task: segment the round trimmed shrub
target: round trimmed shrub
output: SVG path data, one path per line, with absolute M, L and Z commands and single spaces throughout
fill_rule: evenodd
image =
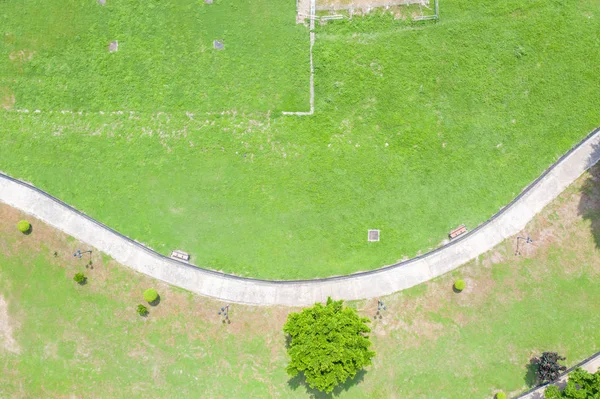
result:
M 28 221 L 24 220 L 22 220 L 18 222 L 17 226 L 18 230 L 22 232 L 22 233 L 26 233 L 31 230 L 31 225 Z
M 75 274 L 73 278 L 74 281 L 80 284 L 82 284 L 85 282 L 86 278 L 84 274 L 80 272 L 79 272 Z
M 155 289 L 151 288 L 144 291 L 143 296 L 145 300 L 149 303 L 151 303 L 155 301 L 158 297 L 158 293 Z
M 459 292 L 464 290 L 466 286 L 466 282 L 464 280 L 460 279 L 455 281 L 454 286 L 455 290 L 459 291 Z
M 149 313 L 145 305 L 139 304 L 137 307 L 137 313 L 141 316 L 145 316 Z
M 495 397 L 497 399 L 505 399 L 507 398 L 505 393 L 503 392 L 498 392 Z

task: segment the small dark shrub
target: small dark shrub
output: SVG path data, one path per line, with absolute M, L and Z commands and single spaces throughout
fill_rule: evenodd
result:
M 149 303 L 151 303 L 157 300 L 158 298 L 158 294 L 156 290 L 152 288 L 151 288 L 144 291 L 143 296 L 145 300 Z
M 18 230 L 22 232 L 22 233 L 26 233 L 30 231 L 31 227 L 31 225 L 28 221 L 24 220 L 22 220 L 18 222 L 17 226 Z
M 80 284 L 83 284 L 86 280 L 86 278 L 84 274 L 80 272 L 79 272 L 75 274 L 73 278 L 74 281 Z
M 543 352 L 541 356 L 538 358 L 531 359 L 533 364 L 537 365 L 537 369 L 536 373 L 538 378 L 541 383 L 547 382 L 551 382 L 557 380 L 560 374 L 567 369 L 566 366 L 559 364 L 559 361 L 563 361 L 567 358 L 562 357 L 555 352 Z
M 137 313 L 141 316 L 147 316 L 149 312 L 148 311 L 146 307 L 146 306 L 139 304 L 137 307 Z
M 455 290 L 461 292 L 459 291 L 463 291 L 465 289 L 466 285 L 465 281 L 461 279 L 455 281 L 454 286 Z

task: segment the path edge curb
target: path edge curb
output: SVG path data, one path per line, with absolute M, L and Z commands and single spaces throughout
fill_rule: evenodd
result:
M 277 305 L 298 306 L 325 300 L 329 295 L 347 300 L 365 299 L 386 295 L 408 288 L 446 273 L 473 259 L 519 231 L 544 207 L 548 204 L 583 173 L 596 163 L 600 157 L 600 128 L 596 128 L 557 160 L 536 179 L 522 190 L 520 194 L 491 217 L 471 231 L 442 246 L 416 257 L 372 270 L 356 272 L 352 274 L 305 280 L 269 280 L 233 275 L 169 258 L 109 227 L 31 184 L 12 177 L 0 172 L 0 201 L 26 212 L 92 246 L 102 250 L 97 244 L 106 244 L 94 238 L 88 241 L 84 238 L 85 232 L 78 232 L 79 236 L 72 234 L 74 224 L 90 222 L 104 236 L 114 235 L 119 242 L 120 248 L 109 248 L 113 257 L 115 252 L 126 251 L 123 256 L 116 257 L 119 262 L 145 274 L 199 294 L 230 302 L 258 305 Z M 34 208 L 38 204 L 43 207 L 44 201 L 73 218 L 73 223 L 39 215 Z M 30 198 L 11 197 L 11 183 L 18 185 L 16 192 L 31 193 Z M 572 155 L 568 168 L 556 169 Z M 131 245 L 143 251 L 136 253 L 129 251 Z M 584 145 L 589 145 L 578 153 L 573 154 Z M 2 180 L 6 181 L 4 195 L 2 188 Z M 487 227 L 486 234 L 477 234 Z M 174 270 L 163 269 L 170 264 Z M 78 222 L 76 217 L 81 217 L 86 220 Z

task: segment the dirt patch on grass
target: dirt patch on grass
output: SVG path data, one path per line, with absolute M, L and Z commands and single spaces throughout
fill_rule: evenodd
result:
M 309 19 L 310 14 L 310 10 L 311 0 L 298 0 L 297 5 L 297 14 L 296 23 L 299 24 L 304 24 L 309 25 L 306 21 L 308 17 Z
M 373 8 L 415 4 L 423 4 L 428 5 L 430 1 L 424 0 L 392 0 L 388 1 L 376 0 L 317 0 L 316 5 L 316 10 L 332 10 L 355 9 L 360 9 L 369 10 Z
M 14 93 L 9 89 L 0 87 L 0 108 L 4 109 L 9 110 L 13 108 L 16 101 L 16 99 Z
M 0 219 L 3 223 L 0 224 L 0 234 L 9 240 L 0 240 L 0 246 L 4 254 L 11 256 L 22 253 L 26 253 L 35 255 L 43 253 L 48 254 L 51 259 L 57 264 L 64 268 L 69 267 L 80 269 L 91 259 L 94 263 L 102 263 L 101 253 L 93 251 L 90 258 L 89 254 L 80 259 L 72 256 L 76 249 L 87 250 L 88 246 L 73 239 L 40 221 L 20 211 L 0 202 Z M 31 234 L 22 234 L 16 227 L 19 220 L 28 220 L 32 226 L 32 230 Z
M 13 61 L 21 63 L 28 61 L 32 59 L 36 52 L 32 50 L 24 49 L 22 50 L 17 50 L 13 51 L 8 55 L 10 60 Z
M 2 295 L 0 297 L 0 348 L 8 352 L 17 354 L 20 353 L 20 347 L 14 337 L 14 331 L 18 326 L 16 322 L 10 317 L 8 310 L 8 304 Z

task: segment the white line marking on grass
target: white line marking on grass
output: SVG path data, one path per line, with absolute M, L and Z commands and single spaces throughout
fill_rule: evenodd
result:
M 287 115 L 306 116 L 314 114 L 314 77 L 313 54 L 313 48 L 315 40 L 315 31 L 314 33 L 316 14 L 316 0 L 311 0 L 309 20 L 310 22 L 310 40 L 309 57 L 310 63 L 309 94 L 310 111 L 306 112 L 295 112 L 283 111 L 282 114 Z M 85 115 L 97 113 L 102 115 L 107 114 L 118 115 L 122 115 L 126 113 L 133 115 L 135 111 L 124 111 L 120 110 L 114 111 L 86 111 L 78 111 L 66 110 L 56 111 L 50 110 L 45 113 L 61 112 L 63 114 L 74 114 Z M 207 115 L 222 114 L 220 115 L 230 114 L 232 111 L 224 111 L 220 112 L 207 112 Z M 14 109 L 13 112 L 28 113 L 31 111 L 27 109 Z M 35 110 L 34 113 L 40 113 L 43 111 Z
M 314 114 L 314 78 L 313 55 L 313 49 L 315 38 L 314 27 L 315 29 L 315 16 L 316 0 L 311 0 L 310 14 L 309 18 L 310 22 L 310 48 L 309 52 L 310 64 L 310 100 L 310 112 L 293 112 L 283 111 L 282 114 L 284 115 L 288 115 L 305 116 Z

